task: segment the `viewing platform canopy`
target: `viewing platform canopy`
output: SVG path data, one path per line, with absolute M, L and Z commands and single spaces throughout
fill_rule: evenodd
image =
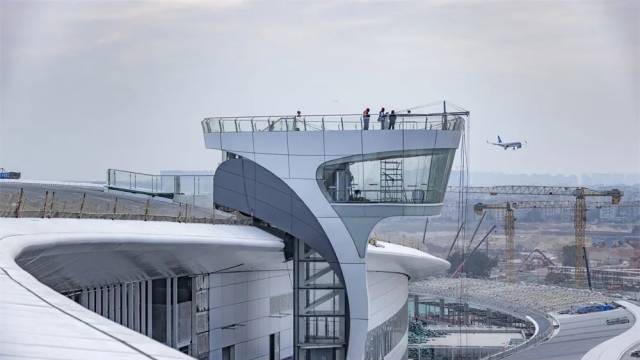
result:
M 469 111 L 457 111 L 455 112 L 411 113 L 396 114 L 394 129 L 389 129 L 391 114 L 387 114 L 381 118 L 378 114 L 371 114 L 367 128 L 362 114 L 340 114 L 306 115 L 241 116 L 235 117 L 213 117 L 205 118 L 202 122 L 203 133 L 240 132 L 275 132 L 298 131 L 338 131 L 361 130 L 461 130 L 465 118 L 469 116 Z M 386 128 L 382 128 L 383 123 L 383 119 Z

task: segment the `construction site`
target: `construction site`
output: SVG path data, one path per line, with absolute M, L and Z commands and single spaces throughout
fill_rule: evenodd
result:
M 378 227 L 379 236 L 395 236 L 397 242 L 426 249 L 452 262 L 448 277 L 415 283 L 411 288 L 415 303 L 414 309 L 414 320 L 422 327 L 441 329 L 425 342 L 417 336 L 409 347 L 409 358 L 414 359 L 541 358 L 580 358 L 588 353 L 589 348 L 585 333 L 600 333 L 607 337 L 614 326 L 623 327 L 614 331 L 622 332 L 631 325 L 633 317 L 619 309 L 608 313 L 614 300 L 640 302 L 640 197 L 637 187 L 615 188 L 597 187 L 520 186 L 450 187 L 441 217 L 410 225 L 414 232 L 384 234 L 385 225 Z M 565 338 L 585 347 L 573 353 L 548 348 L 555 341 L 561 341 L 563 337 L 553 335 L 562 319 L 566 328 L 567 321 L 586 322 L 586 312 L 591 317 L 604 316 L 607 320 L 601 329 L 584 323 Z M 458 339 L 445 346 L 441 346 L 446 338 Z M 525 346 L 534 348 L 525 352 L 515 351 Z M 544 346 L 533 346 L 544 340 Z M 545 341 L 553 336 L 554 341 Z
M 466 261 L 480 255 L 496 260 L 484 277 L 512 283 L 522 281 L 533 283 L 602 290 L 615 294 L 638 298 L 640 289 L 640 198 L 637 188 L 624 189 L 545 186 L 519 186 L 471 187 L 449 187 L 441 217 L 424 222 L 416 222 L 409 225 L 407 231 L 391 234 L 384 231 L 394 223 L 380 224 L 376 236 L 391 236 L 400 243 L 425 249 L 446 259 L 458 254 Z M 458 263 L 452 270 L 452 276 L 465 276 L 465 263 Z M 459 193 L 464 193 L 464 204 L 460 206 Z

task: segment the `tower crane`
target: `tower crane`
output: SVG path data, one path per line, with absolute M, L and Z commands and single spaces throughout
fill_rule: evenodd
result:
M 447 191 L 471 194 L 506 195 L 571 196 L 576 198 L 574 204 L 562 204 L 574 207 L 574 219 L 576 254 L 576 287 L 583 287 L 585 278 L 584 274 L 585 262 L 580 250 L 584 248 L 585 242 L 586 214 L 587 208 L 586 197 L 611 197 L 611 204 L 619 204 L 624 192 L 617 189 L 603 190 L 595 190 L 582 187 L 542 186 L 532 186 L 522 185 L 518 186 L 462 187 L 449 187 Z M 514 281 L 513 262 L 514 243 L 513 239 L 515 229 L 513 215 L 513 202 L 498 204 L 493 204 L 494 208 L 505 209 L 505 214 L 506 258 L 507 281 Z M 478 209 L 490 209 L 492 205 L 477 204 Z M 540 202 L 536 202 L 538 207 L 560 207 L 560 205 L 546 206 Z M 518 207 L 524 206 L 524 202 L 520 202 Z
M 510 282 L 514 282 L 514 263 L 513 265 L 515 244 L 514 240 L 515 230 L 515 223 L 514 210 L 519 209 L 551 208 L 568 209 L 575 209 L 574 222 L 576 241 L 576 265 L 575 270 L 577 287 L 583 287 L 585 278 L 585 270 L 586 263 L 583 254 L 585 244 L 586 212 L 588 208 L 585 201 L 581 206 L 576 205 L 579 200 L 577 202 L 567 201 L 509 201 L 490 204 L 480 203 L 474 204 L 474 213 L 481 214 L 488 210 L 493 210 L 504 211 L 504 222 L 506 241 L 506 279 Z M 619 198 L 610 203 L 604 202 L 589 203 L 589 208 L 600 208 L 613 206 L 622 207 L 640 207 L 640 202 L 619 203 Z

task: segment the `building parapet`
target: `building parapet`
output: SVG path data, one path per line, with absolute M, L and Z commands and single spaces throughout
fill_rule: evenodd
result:
M 204 133 L 234 132 L 261 132 L 304 131 L 337 131 L 360 130 L 460 130 L 464 123 L 463 118 L 470 114 L 466 110 L 457 112 L 446 112 L 415 114 L 411 113 L 405 114 L 395 114 L 395 121 L 392 115 L 370 115 L 369 121 L 361 114 L 294 115 L 250 116 L 225 117 L 209 117 L 202 120 L 202 128 Z

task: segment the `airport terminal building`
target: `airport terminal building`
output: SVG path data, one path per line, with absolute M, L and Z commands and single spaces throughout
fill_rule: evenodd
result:
M 64 358 L 170 359 L 175 358 L 226 359 L 407 359 L 408 283 L 447 271 L 449 263 L 428 253 L 391 243 L 369 240 L 373 229 L 382 219 L 401 216 L 424 217 L 439 215 L 455 153 L 460 143 L 468 112 L 430 113 L 397 115 L 393 129 L 373 119 L 366 126 L 361 115 L 340 115 L 209 118 L 202 120 L 205 147 L 222 151 L 224 158 L 213 175 L 213 200 L 217 213 L 226 215 L 226 223 L 200 224 L 151 221 L 146 212 L 141 220 L 88 219 L 84 195 L 78 218 L 26 218 L 18 216 L 25 203 L 22 191 L 10 204 L 16 207 L 15 218 L 0 218 L 0 280 L 7 291 L 0 301 L 0 311 L 7 324 L 0 331 L 1 357 Z M 110 191 L 100 196 L 115 196 L 119 191 Z M 44 198 L 43 217 L 48 205 Z

